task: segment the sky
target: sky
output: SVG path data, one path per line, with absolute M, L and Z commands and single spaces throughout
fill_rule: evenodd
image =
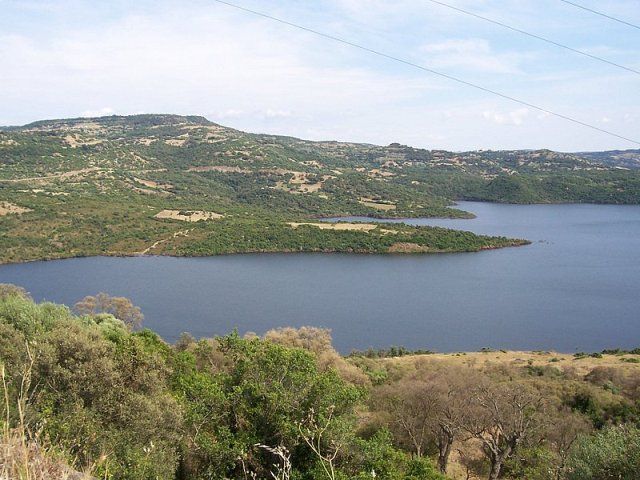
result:
M 286 135 L 313 140 L 339 140 L 384 145 L 395 142 L 417 147 L 454 150 L 547 148 L 560 151 L 586 151 L 639 148 L 639 144 L 618 138 L 415 67 L 419 66 L 640 142 L 640 74 L 627 71 L 458 12 L 430 0 L 227 0 L 238 5 L 329 35 L 413 64 L 402 63 L 211 0 L 108 0 L 0 0 L 0 125 L 21 125 L 44 119 L 146 113 L 199 114 L 217 123 L 250 132 Z M 445 3 L 640 71 L 640 29 L 624 25 L 556 0 L 440 0 Z M 573 0 L 582 5 L 640 26 L 640 0 Z

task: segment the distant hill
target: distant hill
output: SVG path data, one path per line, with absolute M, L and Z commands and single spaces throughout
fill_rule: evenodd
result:
M 471 215 L 448 207 L 457 199 L 520 203 L 583 202 L 600 203 L 640 203 L 640 172 L 624 170 L 628 152 L 612 155 L 560 153 L 547 150 L 487 151 L 454 152 L 420 149 L 395 143 L 387 146 L 329 141 L 314 142 L 291 137 L 246 133 L 210 122 L 205 117 L 170 115 L 136 115 L 50 120 L 0 129 L 0 232 L 0 262 L 99 254 L 149 254 L 202 255 L 255 251 L 332 251 L 381 252 L 469 251 L 511 244 L 500 240 L 466 236 L 433 229 L 383 225 L 318 226 L 318 217 L 357 215 L 373 217 L 462 217 Z
M 614 167 L 632 169 L 640 169 L 640 149 L 634 150 L 617 150 L 601 152 L 586 152 L 578 153 L 578 155 L 589 160 L 605 165 Z

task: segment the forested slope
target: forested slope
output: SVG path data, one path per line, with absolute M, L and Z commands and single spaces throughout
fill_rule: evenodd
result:
M 455 200 L 468 199 L 518 203 L 555 202 L 640 203 L 640 172 L 613 165 L 611 158 L 547 151 L 494 151 L 452 152 L 418 149 L 397 144 L 386 146 L 332 142 L 312 142 L 289 137 L 251 134 L 220 126 L 200 117 L 169 115 L 139 115 L 43 121 L 24 126 L 0 129 L 0 262 L 92 255 L 164 254 L 176 255 L 208 255 L 222 253 L 276 251 L 409 252 L 472 251 L 521 243 L 506 240 L 454 234 L 441 230 L 382 225 L 375 228 L 347 225 L 322 229 L 314 220 L 321 217 L 353 215 L 376 217 L 470 217 L 468 213 L 450 207 Z

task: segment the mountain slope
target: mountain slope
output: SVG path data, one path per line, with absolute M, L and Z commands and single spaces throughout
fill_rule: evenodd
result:
M 99 254 L 152 254 L 197 255 L 258 251 L 333 251 L 384 252 L 465 251 L 509 245 L 510 241 L 436 229 L 371 224 L 359 225 L 324 226 L 312 220 L 319 217 L 353 215 L 376 217 L 471 216 L 448 206 L 456 199 L 526 202 L 583 201 L 610 203 L 639 203 L 640 195 L 639 176 L 575 154 L 564 154 L 545 150 L 500 152 L 484 151 L 459 153 L 423 150 L 397 144 L 387 146 L 334 142 L 313 142 L 289 137 L 251 134 L 218 125 L 202 117 L 170 115 L 139 115 L 40 121 L 21 127 L 0 129 L 0 262 Z

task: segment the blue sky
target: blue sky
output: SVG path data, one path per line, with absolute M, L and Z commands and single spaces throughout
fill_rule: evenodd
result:
M 420 147 L 454 150 L 536 148 L 570 151 L 638 148 L 636 144 L 597 132 L 455 82 L 208 0 L 165 1 L 0 0 L 0 125 L 16 125 L 47 118 L 144 113 L 172 113 L 202 115 L 218 123 L 247 131 L 288 135 L 317 140 L 337 140 L 385 144 L 397 142 Z M 237 4 L 353 42 L 468 81 L 636 140 L 640 140 L 640 76 L 461 14 L 427 0 L 231 0 Z M 557 0 L 442 0 L 442 1 L 640 71 L 640 30 L 597 16 Z M 640 0 L 574 0 L 583 5 L 640 25 Z

